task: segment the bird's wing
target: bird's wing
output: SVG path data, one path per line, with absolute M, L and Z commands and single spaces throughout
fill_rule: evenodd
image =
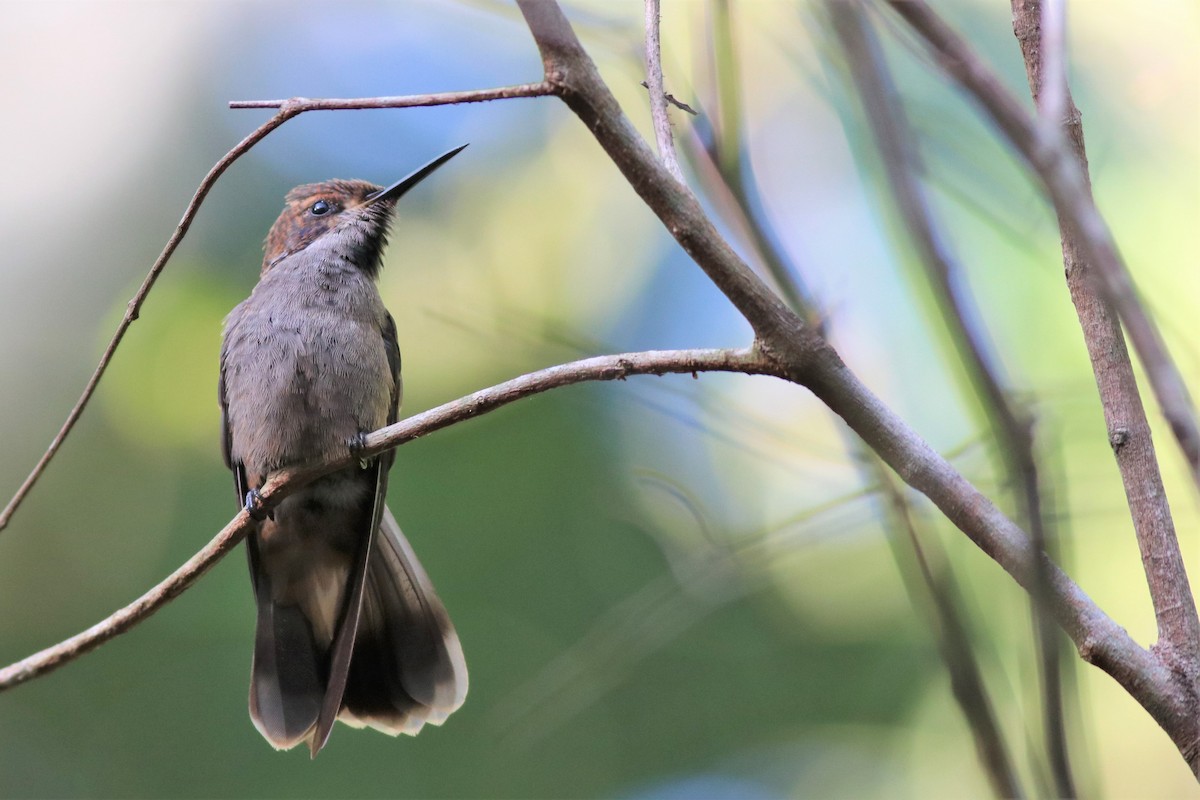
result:
M 392 316 L 387 313 L 381 333 L 393 382 L 391 402 L 388 417 L 388 425 L 397 422 L 400 405 L 402 401 L 403 389 L 401 370 L 401 356 L 398 344 L 396 325 Z M 394 449 L 388 453 L 394 455 Z
M 232 430 L 230 426 L 225 374 L 226 368 L 226 351 L 223 343 L 220 359 L 220 365 L 218 387 L 218 400 L 221 411 L 221 440 L 224 463 L 234 472 L 235 489 L 239 505 L 245 502 L 248 489 L 244 466 L 239 462 L 234 462 L 232 454 Z

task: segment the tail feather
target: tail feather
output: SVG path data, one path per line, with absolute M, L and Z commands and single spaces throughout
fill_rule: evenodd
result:
M 247 544 L 258 609 L 258 619 L 250 695 L 250 712 L 256 727 L 276 749 L 288 749 L 306 740 L 314 754 L 323 744 L 332 723 L 331 708 L 337 708 L 337 719 L 356 727 L 371 727 L 392 735 L 417 733 L 426 723 L 440 724 L 464 702 L 467 689 L 466 666 L 457 634 L 429 579 L 389 510 L 385 509 L 366 559 L 365 580 L 349 551 L 349 543 L 316 536 L 318 526 L 297 529 L 306 535 L 273 538 L 269 547 L 252 534 Z M 361 614 L 345 613 L 355 597 L 352 580 L 361 587 Z M 341 630 L 357 616 L 357 633 Z M 338 644 L 352 642 L 352 651 Z
M 466 666 L 457 634 L 429 579 L 389 510 L 385 512 L 370 558 L 362 616 L 347 682 L 341 719 L 350 724 L 365 725 L 395 735 L 401 733 L 415 734 L 425 723 L 440 724 L 463 703 L 468 687 Z

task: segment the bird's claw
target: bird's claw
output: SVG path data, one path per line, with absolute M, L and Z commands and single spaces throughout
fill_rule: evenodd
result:
M 357 456 L 360 468 L 365 469 L 369 467 L 371 462 L 371 458 L 363 457 L 358 455 L 367 446 L 367 434 L 360 431 L 349 439 L 348 444 L 351 455 Z
M 253 488 L 246 492 L 244 508 L 252 519 L 258 522 L 268 519 L 274 520 L 274 514 L 272 510 L 266 508 L 263 497 L 258 490 Z

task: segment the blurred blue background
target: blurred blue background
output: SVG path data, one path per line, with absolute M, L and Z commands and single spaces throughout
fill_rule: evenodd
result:
M 242 553 L 236 553 L 158 615 L 78 662 L 0 696 L 0 795 L 8 797 L 962 797 L 988 792 L 919 604 L 910 602 L 871 495 L 847 455 L 839 428 L 806 391 L 761 377 L 638 378 L 544 394 L 401 448 L 389 500 L 457 625 L 472 675 L 468 703 L 443 726 L 400 740 L 339 726 L 319 759 L 271 751 L 245 712 L 254 614 Z M 222 318 L 255 284 L 264 236 L 292 185 L 339 176 L 387 183 L 454 144 L 472 146 L 402 203 L 380 287 L 399 325 L 409 414 L 526 371 L 590 354 L 648 348 L 744 346 L 750 330 L 643 206 L 588 133 L 558 100 L 543 98 L 444 108 L 303 114 L 238 160 L 216 186 L 126 339 L 88 413 L 0 541 L 0 662 L 9 663 L 78 631 L 130 601 L 198 550 L 237 510 L 217 443 L 216 366 Z M 0 3 L 3 98 L 0 305 L 0 493 L 7 499 L 50 440 L 205 171 L 269 112 L 227 109 L 228 100 L 387 95 L 479 88 L 539 80 L 540 60 L 514 6 L 498 2 L 42 2 Z M 911 257 L 879 193 L 879 165 L 815 3 L 733 3 L 747 161 L 762 191 L 764 212 L 813 292 L 842 355 L 875 391 L 984 490 L 1004 500 L 977 417 Z M 1033 404 L 1055 481 L 1055 508 L 1071 572 L 1100 604 L 1148 645 L 1154 624 L 1075 318 L 1061 279 L 1054 220 L 1020 168 L 967 104 L 876 15 L 929 166 L 926 179 L 1014 387 Z M 1073 82 L 1084 116 L 1098 199 L 1188 378 L 1200 372 L 1188 321 L 1199 311 L 1200 15 L 1192 3 L 1158 0 L 1133 16 L 1112 0 L 1072 6 Z M 1036 772 L 1036 682 L 1025 597 L 968 542 L 920 506 L 923 530 L 943 543 L 963 584 L 996 710 L 1026 775 Z M 1195 791 L 1193 779 L 1165 735 L 1104 675 L 1081 667 L 1069 719 L 1082 783 L 1094 797 Z M 640 63 L 642 3 L 598 1 L 567 6 L 585 43 L 636 125 L 649 130 Z M 688 102 L 711 107 L 710 8 L 699 1 L 663 5 L 666 88 Z M 1028 95 L 1006 3 L 961 0 L 939 4 L 1022 98 Z M 1154 419 L 1181 532 L 1196 530 L 1196 508 L 1162 422 Z M 675 116 L 681 141 L 694 122 Z

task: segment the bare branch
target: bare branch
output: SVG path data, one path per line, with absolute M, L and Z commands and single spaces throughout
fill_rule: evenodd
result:
M 80 397 L 46 451 L 0 514 L 0 532 L 4 529 L 72 430 L 95 391 L 115 352 L 132 322 L 136 320 L 146 297 L 189 228 L 203 201 L 219 177 L 239 158 L 271 132 L 293 117 L 308 111 L 345 109 L 396 108 L 481 102 L 488 100 L 543 96 L 553 92 L 549 84 L 542 82 L 495 89 L 420 95 L 347 100 L 294 98 L 289 100 L 237 101 L 230 105 L 236 108 L 278 108 L 278 112 L 235 146 L 209 170 L 192 197 L 178 225 L 127 307 L 124 315 Z
M 256 524 L 244 509 L 226 525 L 211 542 L 168 577 L 132 603 L 80 633 L 0 670 L 0 692 L 48 673 L 85 654 L 144 620 L 189 587 L 241 541 Z
M 711 349 L 703 350 L 650 351 L 595 357 L 539 370 L 477 392 L 393 424 L 367 435 L 365 447 L 336 461 L 284 470 L 273 474 L 261 491 L 264 511 L 274 507 L 289 494 L 322 475 L 353 465 L 361 458 L 374 455 L 453 424 L 476 417 L 524 397 L 580 382 L 619 380 L 635 375 L 722 371 L 764 375 L 777 374 L 772 364 L 754 349 Z M 204 548 L 170 576 L 134 602 L 81 633 L 0 670 L 0 692 L 51 671 L 75 659 L 136 625 L 185 590 L 242 540 L 255 524 L 243 510 Z
M 646 83 L 649 94 L 652 118 L 660 157 L 669 172 L 682 183 L 684 179 L 676 155 L 672 130 L 667 108 L 667 101 L 664 87 L 661 60 L 660 25 L 660 7 L 659 0 L 645 0 L 645 54 L 647 79 Z
M 1028 536 L 880 401 L 844 366 L 822 364 L 810 371 L 805 385 L 839 416 L 909 485 L 927 496 L 944 515 L 1028 591 L 1033 591 L 1039 578 L 1035 559 L 1046 558 L 1033 548 Z M 1174 682 L 1172 673 L 1153 654 L 1141 647 L 1053 563 L 1045 563 L 1044 568 L 1049 591 L 1048 604 L 1057 622 L 1073 641 L 1082 658 L 1108 673 L 1142 704 L 1173 738 L 1191 725 L 1188 694 Z

